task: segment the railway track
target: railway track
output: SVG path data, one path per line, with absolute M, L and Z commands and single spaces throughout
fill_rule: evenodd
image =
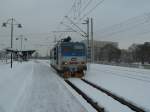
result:
M 122 77 L 136 80 L 144 82 L 150 83 L 150 78 L 149 77 L 145 77 L 137 75 L 137 76 L 129 74 L 131 73 L 126 74 L 128 73 L 124 74 L 117 74 L 119 73 L 115 74 L 117 73 L 113 71 L 108 69 L 104 69 L 106 70 L 101 70 L 101 71 L 108 73 L 110 74 L 111 72 L 111 75 Z M 96 69 L 94 70 L 99 71 L 100 71 L 100 70 Z
M 120 97 L 109 91 L 95 84 L 94 84 L 91 82 L 87 80 L 83 79 L 80 80 L 82 81 L 91 87 L 96 89 L 101 92 L 105 94 L 109 97 L 110 97 L 121 104 L 121 105 L 125 105 L 126 106 L 132 110 L 136 112 L 146 112 L 145 110 L 139 107 L 128 101 L 127 101 L 121 97 Z M 85 99 L 93 108 L 97 110 L 97 112 L 105 112 L 105 111 L 104 107 L 98 105 L 98 103 L 91 98 L 85 93 L 74 84 L 70 81 L 69 80 L 65 80 L 66 83 L 70 85 L 73 89 Z
M 95 88 L 102 92 L 106 94 L 112 98 L 116 100 L 122 104 L 127 106 L 131 109 L 136 112 L 147 112 L 145 110 L 135 105 L 130 102 L 125 100 L 125 99 L 122 98 L 107 90 L 89 81 L 84 79 L 81 79 L 81 80 Z
M 97 103 L 98 102 L 96 102 L 91 98 L 87 95 L 85 94 L 87 93 L 85 93 L 81 90 L 68 80 L 65 80 L 65 82 L 69 85 L 79 94 L 92 106 L 96 111 L 97 109 L 97 112 L 104 112 L 104 108 L 99 106 Z

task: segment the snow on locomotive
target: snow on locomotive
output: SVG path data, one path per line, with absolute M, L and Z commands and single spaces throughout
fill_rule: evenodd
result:
M 86 48 L 84 43 L 78 42 L 71 42 L 71 38 L 69 37 L 64 39 L 63 39 L 56 44 L 53 49 L 52 48 L 50 52 L 51 62 L 51 66 L 59 72 L 64 78 L 73 77 L 80 77 L 84 76 L 84 71 L 88 70 L 87 69 L 86 62 Z

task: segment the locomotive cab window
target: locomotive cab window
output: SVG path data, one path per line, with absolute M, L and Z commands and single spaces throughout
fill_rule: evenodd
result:
M 84 45 L 80 44 L 67 44 L 69 45 L 65 45 L 61 46 L 61 51 L 62 55 L 67 56 L 84 56 L 85 54 L 85 49 Z
M 74 48 L 76 50 L 83 50 L 85 48 L 83 46 L 79 45 L 75 45 Z

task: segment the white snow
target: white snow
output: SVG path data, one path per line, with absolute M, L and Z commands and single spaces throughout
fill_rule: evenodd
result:
M 89 69 L 85 77 L 85 79 L 86 79 L 112 92 L 128 100 L 138 106 L 143 108 L 148 111 L 150 111 L 150 74 L 150 70 L 139 69 L 133 68 L 122 67 L 105 65 L 95 64 L 91 64 L 90 67 L 90 71 Z
M 31 73 L 32 68 L 31 64 L 24 63 L 23 65 L 19 63 L 14 63 L 13 65 L 13 69 L 10 69 L 10 64 L 0 65 L 0 112 L 9 112 L 14 109 L 14 108 L 19 97 L 21 93 L 23 86 L 25 86 L 25 85 L 27 81 L 25 80 L 28 80 L 29 76 Z
M 70 92 L 60 81 L 58 76 L 54 73 L 50 67 L 45 64 L 37 62 L 30 62 L 26 63 L 18 63 L 14 64 L 12 71 L 8 66 L 9 65 L 4 65 L 0 67 L 0 78 L 1 76 L 0 85 L 0 112 L 86 112 L 86 110 Z
M 49 61 L 43 60 L 38 61 L 34 61 L 24 62 L 23 63 L 15 62 L 13 64 L 13 69 L 11 69 L 9 64 L 0 63 L 0 112 L 95 112 L 95 110 L 79 95 L 59 77 L 53 69 L 49 67 Z M 118 95 L 141 107 L 150 112 L 150 70 L 139 69 L 123 67 L 103 65 L 97 64 L 93 64 L 89 65 L 89 69 L 90 68 L 87 72 L 84 78 L 104 88 L 109 90 Z M 118 102 L 109 97 L 103 93 L 97 90 L 86 85 L 78 80 L 74 79 L 70 79 L 75 83 L 91 97 L 94 99 L 108 111 L 111 112 L 130 112 L 131 110 L 127 107 L 122 105 Z
M 60 80 L 72 94 L 72 95 L 76 97 L 79 102 L 86 108 L 88 112 L 98 112 L 89 104 L 88 104 L 86 100 L 85 99 L 84 100 L 82 96 L 77 93 L 74 89 L 71 89 L 73 88 L 69 86 L 65 81 L 61 80 Z
M 85 93 L 91 98 L 98 103 L 99 106 L 104 107 L 105 111 L 108 112 L 133 112 L 131 109 L 121 104 L 117 101 L 116 101 L 110 97 L 109 97 L 105 94 L 101 92 L 87 84 L 80 80 L 76 78 L 70 78 L 72 79 L 68 79 L 74 84 Z

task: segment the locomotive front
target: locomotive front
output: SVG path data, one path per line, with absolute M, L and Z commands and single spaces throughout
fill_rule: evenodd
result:
M 86 64 L 86 48 L 84 44 L 83 43 L 75 42 L 63 42 L 63 44 L 62 42 L 60 46 L 61 54 L 60 58 L 61 62 L 60 61 L 61 65 L 61 68 L 63 72 L 63 76 L 66 77 L 82 77 L 84 75 L 84 71 L 87 69 Z

